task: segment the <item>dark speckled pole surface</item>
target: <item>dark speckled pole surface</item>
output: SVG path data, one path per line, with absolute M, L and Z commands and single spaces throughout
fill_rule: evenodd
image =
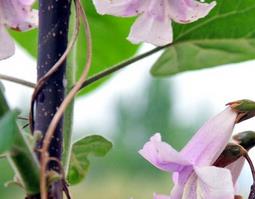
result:
M 39 31 L 38 54 L 38 59 L 37 74 L 39 79 L 54 65 L 64 52 L 67 46 L 68 38 L 68 27 L 70 11 L 70 0 L 39 0 Z M 48 80 L 36 99 L 35 118 L 35 130 L 45 133 L 53 117 L 64 98 L 65 82 L 64 76 L 66 63 L 63 63 L 57 73 L 56 73 Z M 50 156 L 61 159 L 63 138 L 62 134 L 63 130 L 63 120 L 57 126 L 49 151 Z M 62 199 L 62 186 L 60 181 L 51 187 L 49 195 L 49 199 Z M 49 165 L 49 170 L 59 171 L 59 165 L 55 162 L 51 162 Z M 37 147 L 41 148 L 42 142 L 39 142 Z
M 255 199 L 255 185 L 254 183 L 251 187 L 251 189 L 248 199 Z

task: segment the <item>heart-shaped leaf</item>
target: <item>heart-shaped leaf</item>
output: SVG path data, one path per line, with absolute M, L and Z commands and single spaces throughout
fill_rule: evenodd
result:
M 68 182 L 72 185 L 77 184 L 83 180 L 87 174 L 90 163 L 87 156 L 92 155 L 98 157 L 102 157 L 106 155 L 112 147 L 112 143 L 108 141 L 104 138 L 101 136 L 97 135 L 93 135 L 84 138 L 74 143 L 72 147 L 72 151 L 69 169 L 68 174 Z

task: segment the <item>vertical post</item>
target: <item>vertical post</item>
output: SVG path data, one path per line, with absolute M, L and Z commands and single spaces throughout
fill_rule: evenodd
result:
M 68 40 L 68 29 L 70 12 L 71 0 L 39 0 L 39 30 L 38 53 L 38 62 L 37 71 L 38 79 L 44 76 L 63 54 L 67 46 Z M 65 71 L 66 63 L 64 62 L 56 73 L 50 77 L 41 90 L 36 100 L 35 117 L 35 130 L 40 132 L 44 135 L 53 117 L 63 100 L 65 91 Z M 63 121 L 60 121 L 57 127 L 48 152 L 50 156 L 61 160 L 63 143 Z M 62 182 L 56 182 L 49 188 L 49 199 L 63 199 L 63 187 Z M 51 161 L 48 165 L 48 170 L 60 171 L 59 163 Z M 42 144 L 42 140 L 38 143 L 37 148 L 40 149 Z

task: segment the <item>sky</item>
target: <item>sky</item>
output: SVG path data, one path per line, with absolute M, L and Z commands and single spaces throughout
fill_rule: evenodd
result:
M 255 72 L 255 60 L 238 64 L 231 64 L 223 67 L 219 67 L 190 72 L 185 72 L 168 79 L 169 83 L 173 92 L 174 111 L 179 121 L 189 124 L 194 122 L 207 109 L 211 111 L 211 116 L 223 110 L 228 102 L 241 99 L 248 99 L 255 100 L 255 80 L 254 76 Z M 116 123 L 113 115 L 109 114 L 114 111 L 116 101 L 120 96 L 125 98 L 129 101 L 135 100 L 140 91 L 142 91 L 145 82 L 152 78 L 149 72 L 151 66 L 160 54 L 160 52 L 150 57 L 142 60 L 118 72 L 100 88 L 84 97 L 80 97 L 76 102 L 75 107 L 75 120 L 74 131 L 77 132 L 77 129 L 83 128 L 96 130 L 99 134 L 105 134 L 110 137 L 112 136 L 106 132 Z M 17 77 L 34 82 L 36 79 L 36 64 L 35 60 L 18 46 L 17 47 L 15 56 L 0 62 L 0 73 Z M 6 95 L 11 106 L 17 108 L 28 108 L 29 106 L 32 90 L 16 84 L 4 81 Z M 251 183 L 251 177 L 247 165 L 245 165 L 246 169 L 242 174 L 240 182 L 240 190 L 248 192 L 247 182 Z M 255 130 L 255 119 L 254 118 L 237 125 L 234 131 L 238 132 L 246 130 Z M 145 45 L 140 49 L 140 53 L 153 47 L 149 45 Z M 77 139 L 84 135 L 77 134 L 73 137 Z M 250 152 L 254 160 L 255 151 Z M 84 114 L 85 109 L 90 114 Z

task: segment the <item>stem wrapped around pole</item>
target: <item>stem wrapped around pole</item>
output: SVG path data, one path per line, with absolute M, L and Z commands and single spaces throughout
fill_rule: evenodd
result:
M 59 59 L 67 48 L 68 38 L 68 29 L 70 12 L 71 0 L 63 0 L 59 1 L 55 0 L 39 0 L 39 30 L 38 53 L 38 63 L 37 70 L 38 80 L 44 76 Z M 36 101 L 34 125 L 35 125 L 35 131 L 38 131 L 42 133 L 43 137 L 53 117 L 64 98 L 65 88 L 65 69 L 66 65 L 65 60 L 61 65 L 56 73 L 55 73 L 47 80 L 37 96 Z M 49 156 L 61 160 L 63 140 L 63 123 L 62 119 L 58 124 L 48 151 Z M 61 181 L 57 182 L 52 184 L 49 190 L 48 198 L 57 199 L 63 199 L 63 185 Z M 55 161 L 51 161 L 48 165 L 48 170 L 53 170 L 57 172 L 61 171 L 60 165 Z M 37 143 L 38 156 L 40 159 L 40 151 L 43 139 Z

